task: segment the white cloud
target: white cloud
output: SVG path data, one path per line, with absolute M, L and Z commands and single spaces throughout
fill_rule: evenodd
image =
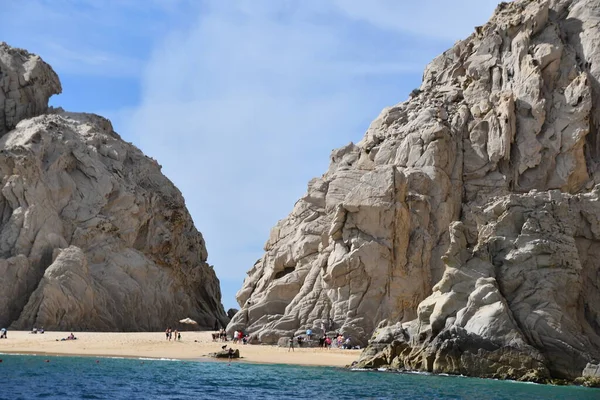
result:
M 454 41 L 468 36 L 473 30 L 475 24 L 483 24 L 491 15 L 498 2 L 497 0 L 455 0 L 451 1 L 435 0 L 404 1 L 392 0 L 371 0 L 367 1 L 347 0 L 332 0 L 337 7 L 349 17 L 359 21 L 364 21 L 380 29 Z

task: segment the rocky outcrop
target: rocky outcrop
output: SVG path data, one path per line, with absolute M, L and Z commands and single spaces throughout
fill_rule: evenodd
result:
M 540 381 L 549 377 L 570 378 L 580 376 L 587 364 L 600 356 L 600 258 L 595 253 L 599 243 L 600 142 L 598 135 L 600 124 L 600 28 L 600 3 L 592 0 L 521 0 L 500 4 L 490 21 L 428 65 L 420 88 L 412 92 L 410 100 L 387 109 L 372 123 L 361 142 L 333 151 L 328 173 L 310 182 L 307 194 L 297 202 L 291 214 L 273 228 L 262 258 L 251 269 L 237 298 L 241 308 L 227 329 L 243 329 L 269 344 L 307 329 L 339 331 L 364 344 L 374 334 L 359 363 L 363 366 L 391 365 L 399 368 Z
M 58 77 L 51 67 L 38 56 L 27 52 L 26 50 L 13 48 L 0 41 L 0 136 L 14 128 L 19 121 L 45 113 L 48 109 L 48 100 L 52 95 L 61 93 L 62 88 Z
M 224 350 L 217 352 L 207 354 L 206 356 L 212 358 L 221 358 L 226 359 L 224 358 L 231 359 L 238 359 L 240 358 L 240 354 L 239 349 L 235 349 L 230 354 L 229 350 Z
M 362 356 L 361 365 L 393 364 L 402 369 L 426 369 L 433 372 L 467 374 L 477 371 L 479 376 L 537 380 L 551 377 L 573 378 L 579 375 L 590 361 L 600 357 L 598 278 L 600 266 L 597 244 L 600 239 L 599 206 L 600 185 L 590 193 L 574 195 L 554 191 L 507 195 L 496 199 L 477 213 L 477 242 L 470 247 L 465 235 L 467 228 L 463 222 L 451 224 L 451 245 L 444 258 L 447 266 L 443 278 L 433 287 L 433 294 L 419 304 L 417 320 L 384 328 L 376 332 L 367 351 Z
M 583 378 L 593 378 L 600 379 L 600 364 L 595 364 L 589 363 L 584 370 L 582 374 Z
M 575 382 L 584 386 L 600 388 L 600 364 L 595 364 L 589 363 L 584 370 L 581 377 L 575 379 Z
M 3 82 L 8 82 L 2 93 L 8 93 L 4 108 L 5 121 L 0 128 L 6 130 L 0 141 L 0 325 L 20 329 L 39 327 L 56 330 L 161 330 L 184 317 L 193 318 L 202 327 L 212 328 L 217 320 L 224 324 L 228 321 L 221 303 L 219 283 L 212 268 L 206 263 L 207 253 L 202 236 L 195 228 L 180 192 L 160 171 L 160 165 L 115 133 L 109 121 L 96 115 L 68 113 L 60 110 L 47 114 L 47 97 L 61 89 L 53 70 L 36 56 L 0 45 L 0 54 Z

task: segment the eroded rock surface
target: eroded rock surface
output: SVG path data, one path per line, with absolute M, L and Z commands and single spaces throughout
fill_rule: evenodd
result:
M 297 202 L 291 214 L 273 228 L 263 256 L 250 271 L 237 297 L 241 308 L 227 330 L 243 329 L 268 344 L 306 329 L 339 331 L 365 344 L 374 331 L 371 343 L 361 358 L 361 366 L 393 365 L 399 368 L 532 380 L 579 377 L 587 364 L 600 356 L 600 273 L 598 209 L 600 146 L 598 135 L 600 123 L 600 2 L 592 0 L 520 0 L 500 4 L 489 22 L 427 65 L 421 87 L 405 102 L 384 110 L 369 128 L 361 142 L 333 151 L 328 173 L 310 182 L 307 194 Z
M 19 121 L 45 113 L 48 108 L 48 100 L 52 95 L 61 93 L 62 88 L 58 77 L 51 67 L 42 60 L 39 56 L 29 53 L 25 50 L 10 47 L 5 42 L 0 42 L 0 136 L 14 128 Z
M 212 268 L 206 263 L 207 253 L 202 236 L 195 228 L 180 192 L 161 172 L 160 165 L 115 133 L 109 121 L 99 116 L 55 111 L 47 115 L 47 98 L 60 90 L 60 83 L 51 68 L 37 57 L 1 44 L 0 49 L 2 94 L 6 95 L 0 126 L 0 177 L 0 325 L 18 329 L 37 327 L 56 330 L 162 330 L 182 318 L 189 317 L 197 321 L 201 327 L 213 328 L 217 319 L 224 325 L 228 320 L 222 307 L 219 283 Z

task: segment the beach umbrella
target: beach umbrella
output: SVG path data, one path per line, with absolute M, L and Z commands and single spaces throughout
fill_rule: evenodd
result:
M 181 319 L 179 322 L 184 324 L 195 325 L 198 323 L 190 318 L 183 318 L 185 319 Z

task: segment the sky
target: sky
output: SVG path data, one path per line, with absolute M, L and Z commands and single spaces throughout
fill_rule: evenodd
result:
M 425 64 L 488 20 L 498 2 L 494 0 L 301 0 L 0 0 L 3 21 L 0 25 L 0 40 L 40 55 L 60 75 L 64 93 L 51 98 L 51 104 L 72 111 L 97 113 L 111 119 L 116 132 L 162 164 L 164 173 L 182 192 L 196 226 L 206 240 L 210 263 L 220 278 L 224 308 L 238 307 L 235 297 L 247 272 L 261 256 L 271 228 L 291 211 L 295 202 L 305 193 L 308 181 L 326 172 L 332 149 L 360 140 L 371 122 L 383 108 L 406 100 L 410 91 L 420 85 Z

